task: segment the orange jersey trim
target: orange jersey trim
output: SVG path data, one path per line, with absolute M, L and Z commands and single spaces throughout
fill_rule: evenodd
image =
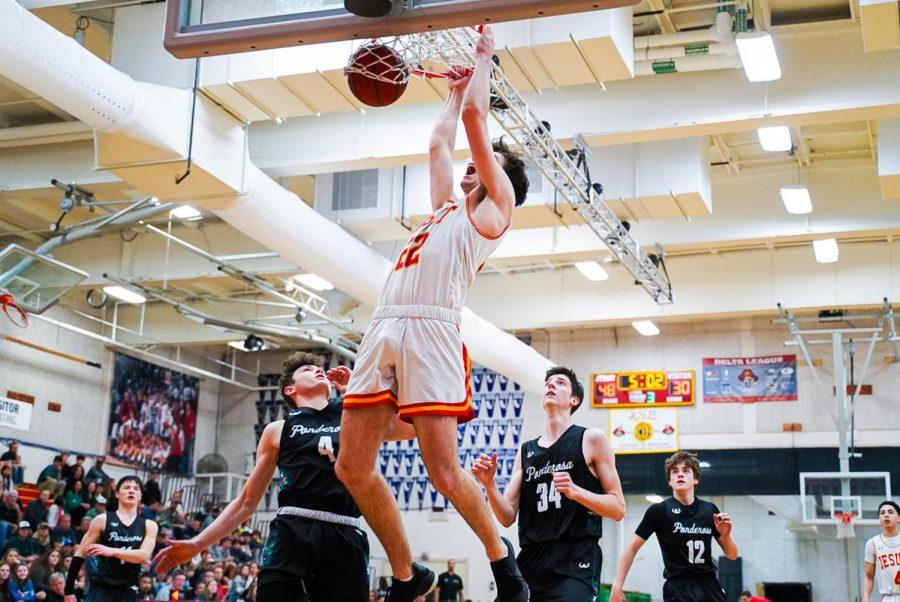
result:
M 385 390 L 377 392 L 362 394 L 349 394 L 344 397 L 343 404 L 346 407 L 362 407 L 371 406 L 389 403 L 396 407 L 397 405 L 396 395 L 390 390 Z

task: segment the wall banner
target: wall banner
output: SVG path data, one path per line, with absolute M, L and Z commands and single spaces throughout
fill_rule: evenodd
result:
M 769 401 L 797 401 L 797 371 L 795 355 L 775 355 L 771 356 L 716 358 L 703 358 L 703 386 L 704 402 L 711 403 L 740 402 L 747 403 Z

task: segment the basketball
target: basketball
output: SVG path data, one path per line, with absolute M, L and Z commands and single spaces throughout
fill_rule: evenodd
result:
M 392 104 L 400 98 L 406 89 L 409 69 L 402 57 L 391 47 L 376 43 L 370 43 L 359 48 L 350 59 L 347 75 L 348 84 L 353 95 L 364 104 L 374 107 L 384 107 Z

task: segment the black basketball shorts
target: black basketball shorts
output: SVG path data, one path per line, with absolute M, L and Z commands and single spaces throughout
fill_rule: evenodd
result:
M 93 581 L 89 579 L 85 595 L 81 602 L 138 602 L 138 594 L 137 587 L 116 587 L 107 585 Z
M 270 524 L 270 532 L 262 554 L 257 602 L 302 602 L 308 599 L 315 601 L 356 602 L 367 602 L 369 583 L 368 571 L 369 547 L 366 533 L 359 528 L 292 516 L 277 516 Z M 279 592 L 277 598 L 267 596 L 266 592 Z M 295 594 L 287 598 L 284 592 L 289 590 Z
M 710 577 L 699 579 L 691 579 L 669 580 L 665 582 L 663 589 L 663 602 L 725 602 L 726 598 L 725 593 L 715 576 L 711 575 Z
M 532 602 L 593 602 L 597 594 L 602 563 L 602 553 L 597 537 L 578 539 L 562 539 L 525 545 L 522 549 L 517 559 L 521 571 L 530 589 Z

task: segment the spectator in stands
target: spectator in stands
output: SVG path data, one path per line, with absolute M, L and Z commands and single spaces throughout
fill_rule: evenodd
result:
M 148 506 L 151 506 L 155 503 L 162 503 L 162 496 L 160 486 L 158 480 L 159 475 L 158 471 L 152 471 L 148 479 L 144 484 L 143 503 Z
M 13 441 L 9 443 L 9 449 L 0 458 L 0 462 L 5 462 L 9 464 L 12 470 L 12 477 L 14 485 L 21 485 L 24 481 L 24 472 L 25 466 L 19 454 L 19 444 Z
M 154 521 L 158 521 L 161 513 L 164 508 L 161 502 L 156 500 L 151 504 L 147 505 L 143 507 L 142 514 L 142 518 Z
M 80 543 L 84 536 L 88 531 L 90 526 L 91 520 L 87 518 L 83 518 L 80 525 L 76 531 L 76 543 Z
M 44 602 L 64 602 L 64 592 L 66 579 L 66 575 L 60 571 L 51 575 L 50 579 L 51 589 L 46 592 L 47 596 Z
M 24 520 L 20 523 L 16 534 L 6 541 L 4 551 L 15 549 L 23 559 L 29 559 L 37 556 L 39 552 L 35 541 L 31 538 L 32 532 L 31 526 L 28 521 Z
M 68 514 L 63 514 L 58 521 L 57 526 L 52 529 L 50 534 L 51 542 L 54 546 L 58 545 L 63 546 L 67 545 L 72 546 L 80 541 L 80 537 L 72 527 L 72 517 Z
M 159 521 L 160 526 L 170 526 L 177 534 L 184 530 L 185 518 L 180 506 L 181 496 L 181 491 L 172 494 L 169 504 L 160 514 Z
M 202 529 L 205 529 L 214 522 L 215 519 L 220 515 L 221 509 L 217 506 L 212 506 L 210 513 L 203 521 L 202 525 Z
M 80 480 L 70 480 L 67 484 L 63 507 L 65 513 L 69 514 L 75 522 L 80 522 L 90 508 L 90 507 L 83 488 L 85 484 Z
M 0 463 L 0 485 L 3 491 L 8 491 L 13 490 L 15 484 L 12 477 L 13 469 L 9 463 Z
M 26 506 L 23 519 L 29 522 L 33 531 L 40 522 L 46 522 L 49 514 L 47 507 L 50 499 L 50 491 L 45 489 L 40 491 L 39 495 Z
M 186 591 L 187 587 L 185 574 L 181 572 L 177 572 L 172 577 L 170 583 L 164 583 L 160 584 L 155 595 L 157 600 L 181 600 L 186 598 Z
M 211 546 L 209 550 L 211 553 L 215 561 L 221 561 L 231 557 L 231 551 L 232 543 L 229 538 L 224 538 L 218 542 L 218 544 Z
M 141 575 L 139 581 L 138 600 L 157 600 L 154 590 L 153 583 L 153 579 L 151 575 L 145 573 Z
M 9 593 L 11 602 L 34 602 L 37 600 L 43 600 L 47 597 L 45 592 L 37 592 L 32 581 L 29 576 L 29 570 L 28 565 L 24 563 L 20 563 L 16 568 L 14 574 L 9 583 Z
M 57 550 L 51 550 L 41 555 L 31 566 L 30 576 L 36 591 L 51 591 L 51 576 L 55 573 L 63 571 L 62 556 Z
M 43 554 L 51 549 L 50 526 L 47 522 L 43 522 L 38 525 L 36 532 L 32 535 L 32 539 L 35 543 L 40 554 Z
M 152 556 L 155 557 L 156 553 L 157 553 L 168 545 L 167 540 L 173 539 L 174 537 L 173 531 L 168 527 L 159 527 L 157 535 L 157 539 Z
M 750 591 L 745 590 L 741 593 L 740 602 L 772 602 L 767 598 L 753 595 Z
M 87 511 L 85 515 L 83 520 L 86 519 L 91 520 L 99 514 L 106 512 L 107 506 L 106 507 L 107 502 L 106 498 L 101 495 L 98 495 L 95 501 L 94 507 Z
M 85 477 L 85 469 L 84 464 L 86 459 L 83 454 L 78 454 L 76 457 L 76 462 L 71 465 L 67 465 L 63 467 L 63 478 L 68 481 L 72 478 L 83 480 Z
M 4 492 L 0 506 L 0 544 L 4 543 L 7 539 L 10 532 L 15 530 L 22 519 L 22 512 L 18 502 L 19 498 L 19 493 L 15 490 L 8 490 Z
M 53 491 L 58 495 L 63 492 L 65 485 L 62 479 L 62 470 L 63 460 L 61 455 L 56 455 L 53 459 L 52 463 L 45 467 L 39 475 L 36 483 L 39 490 L 44 492 L 44 490 Z
M 14 549 L 9 549 L 4 553 L 2 561 L 0 561 L 0 564 L 5 564 L 11 567 L 11 569 L 23 561 L 17 550 L 13 548 Z
M 0 565 L 0 601 L 4 602 L 8 602 L 8 584 L 11 572 L 10 565 L 4 563 Z
M 199 534 L 202 530 L 202 523 L 200 518 L 196 515 L 191 518 L 188 525 L 182 530 L 181 539 L 189 539 L 194 537 Z
M 104 462 L 104 457 L 97 457 L 92 468 L 88 472 L 85 478 L 86 481 L 93 481 L 105 485 L 110 478 L 108 474 L 104 472 L 103 468 Z
M 237 574 L 231 581 L 228 592 L 228 602 L 238 602 L 244 599 L 254 579 L 250 575 L 250 564 L 242 564 Z

